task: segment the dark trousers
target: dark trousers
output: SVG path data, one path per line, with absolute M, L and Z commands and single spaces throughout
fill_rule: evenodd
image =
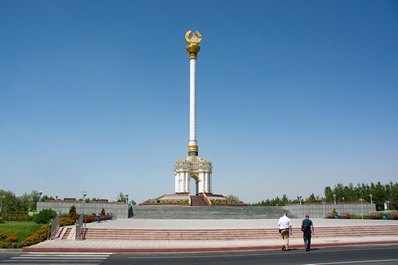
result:
M 303 236 L 305 248 L 307 251 L 310 250 L 311 242 L 311 233 L 304 233 Z

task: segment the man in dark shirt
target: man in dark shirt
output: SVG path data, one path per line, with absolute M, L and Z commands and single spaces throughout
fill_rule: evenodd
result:
M 314 227 L 312 222 L 309 218 L 309 215 L 306 215 L 302 222 L 301 230 L 303 233 L 304 244 L 305 246 L 306 251 L 310 251 L 311 241 L 311 237 L 313 233 L 314 235 Z

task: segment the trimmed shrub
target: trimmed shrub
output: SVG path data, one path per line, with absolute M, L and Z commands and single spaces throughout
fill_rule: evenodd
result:
M 76 208 L 73 204 L 70 208 L 68 216 L 73 219 L 75 220 L 78 219 L 78 215 L 76 211 Z
M 54 210 L 50 209 L 43 209 L 43 210 L 39 212 L 40 213 L 36 215 L 35 222 L 39 224 L 45 224 L 49 223 L 51 219 L 55 218 L 57 215 L 57 214 Z
M 76 220 L 70 217 L 67 217 L 63 216 L 61 217 L 60 218 L 60 226 L 64 226 L 73 225 L 75 224 Z
M 106 215 L 105 210 L 103 207 L 101 211 L 101 216 L 105 216 Z
M 4 221 L 34 221 L 35 218 L 33 216 L 25 215 L 27 214 L 23 214 L 17 213 L 19 214 L 15 214 L 5 213 L 7 214 L 2 214 L 2 217 Z

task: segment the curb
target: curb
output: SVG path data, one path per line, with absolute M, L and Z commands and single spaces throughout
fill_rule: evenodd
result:
M 160 253 L 175 252 L 211 252 L 234 251 L 264 250 L 279 250 L 282 246 L 271 245 L 273 246 L 258 246 L 224 247 L 204 247 L 194 248 L 190 247 L 186 248 L 50 248 L 28 247 L 22 248 L 22 252 L 99 252 L 126 253 L 147 253 L 156 252 Z M 359 242 L 327 243 L 323 243 L 313 244 L 313 248 L 349 246 L 368 245 L 398 244 L 398 240 L 394 240 L 392 241 L 377 241 Z M 297 249 L 303 248 L 303 245 L 291 245 L 290 247 L 293 249 Z

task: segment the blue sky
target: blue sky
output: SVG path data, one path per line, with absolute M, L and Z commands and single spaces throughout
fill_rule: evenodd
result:
M 189 131 L 189 64 L 184 35 L 188 29 L 200 31 L 203 36 L 197 66 L 197 134 L 200 155 L 213 162 L 213 192 L 226 195 L 233 194 L 250 203 L 285 194 L 290 198 L 313 194 L 322 196 L 324 187 L 342 183 L 397 182 L 398 167 L 398 1 L 209 1 L 2 1 L 0 6 L 0 189 L 10 190 L 19 195 L 37 189 L 50 196 L 79 197 L 83 190 L 91 197 L 115 199 L 122 191 L 138 202 L 174 191 L 174 163 L 187 154 Z

